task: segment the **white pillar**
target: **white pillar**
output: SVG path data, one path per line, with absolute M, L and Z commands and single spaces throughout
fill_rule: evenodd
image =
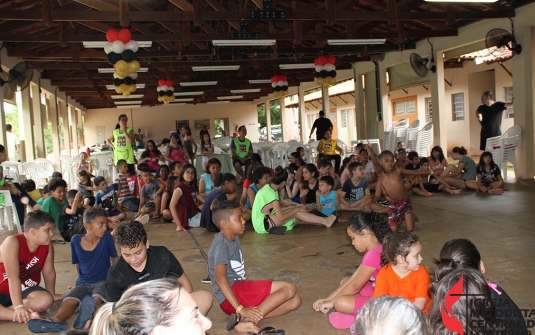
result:
M 42 158 L 46 158 L 46 149 L 44 139 L 44 133 L 43 128 L 45 124 L 43 121 L 43 110 L 41 102 L 41 95 L 39 91 L 39 87 L 36 85 L 30 84 L 31 89 L 33 117 L 33 127 L 35 135 L 35 142 L 37 150 L 37 157 Z
M 22 119 L 20 119 L 20 112 L 19 115 L 19 122 L 21 126 L 20 136 L 21 144 L 21 162 L 26 162 L 35 160 L 34 145 L 33 126 L 33 118 L 32 105 L 30 95 L 30 88 L 28 87 L 20 92 L 20 104 L 18 100 L 17 102 L 18 108 L 22 110 Z M 23 147 L 22 140 L 24 140 L 24 151 Z
M 270 105 L 270 101 L 266 101 L 265 104 L 266 125 L 266 131 L 267 141 L 271 141 L 271 124 Z
M 55 170 L 60 171 L 60 144 L 59 127 L 59 123 L 58 112 L 56 108 L 56 101 L 54 101 L 54 96 L 47 96 L 46 101 L 48 112 L 48 121 L 51 122 L 52 130 L 52 138 L 53 150 L 55 166 Z
M 299 110 L 298 112 L 300 116 L 300 136 L 301 140 L 304 144 L 308 142 L 307 133 L 306 124 L 306 110 L 304 96 L 304 90 L 301 90 L 299 86 L 298 89 L 298 106 Z
M 58 113 L 61 118 L 62 118 L 63 134 L 63 143 L 65 151 L 65 155 L 68 156 L 72 157 L 72 154 L 70 148 L 70 144 L 71 140 L 69 122 L 68 115 L 68 111 L 67 107 L 66 102 L 62 101 L 58 101 L 58 109 L 59 107 Z
M 365 132 L 366 124 L 366 118 L 364 100 L 364 93 L 363 76 L 359 74 L 356 76 L 354 84 L 355 88 L 354 96 L 355 100 L 355 119 L 357 130 L 357 132 L 355 140 L 360 139 L 366 139 L 366 130 Z
M 282 140 L 283 142 L 287 142 L 290 140 L 289 135 L 289 128 L 293 126 L 293 125 L 289 120 L 291 119 L 288 117 L 288 113 L 285 106 L 285 101 L 284 97 L 283 97 L 279 99 L 280 104 L 281 122 L 281 132 Z
M 78 155 L 79 153 L 79 144 L 77 130 L 77 112 L 74 106 L 70 105 L 69 104 L 68 110 L 70 118 L 70 123 L 72 140 L 72 144 L 73 148 L 72 149 L 73 153 L 72 155 L 73 157 Z
M 533 179 L 535 172 L 535 163 L 534 150 L 535 144 L 534 127 L 535 99 L 534 101 L 535 87 L 535 67 L 533 63 L 535 60 L 535 27 L 524 27 L 524 29 L 515 29 L 515 37 L 518 43 L 524 48 L 520 55 L 516 55 L 512 58 L 513 66 L 514 113 L 514 123 L 522 128 L 521 144 L 516 151 L 516 161 L 518 174 L 515 178 L 528 179 Z
M 431 73 L 431 89 L 432 111 L 432 117 L 434 137 L 433 145 L 437 145 L 441 146 L 444 152 L 448 152 L 447 133 L 447 124 L 446 120 L 450 117 L 446 113 L 446 103 L 444 73 L 443 51 L 437 51 L 433 57 L 437 60 L 436 65 L 437 69 L 435 73 Z
M 82 116 L 83 114 L 81 110 L 77 109 L 76 108 L 77 121 L 78 127 L 80 134 L 80 141 L 79 145 L 81 146 L 85 146 L 85 141 L 83 125 L 82 120 Z
M 322 108 L 325 113 L 325 117 L 329 118 L 330 114 L 330 108 L 329 91 L 327 86 L 323 86 L 322 84 Z

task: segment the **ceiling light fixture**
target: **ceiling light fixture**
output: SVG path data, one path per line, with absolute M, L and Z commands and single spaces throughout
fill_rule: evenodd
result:
M 120 105 L 116 106 L 116 108 L 138 108 L 142 106 L 140 105 Z
M 111 95 L 111 98 L 114 99 L 134 99 L 143 98 L 144 96 L 144 94 L 132 94 L 128 96 L 125 96 L 121 94 L 122 95 Z
M 238 95 L 240 96 L 227 96 L 217 97 L 218 100 L 231 100 L 242 99 L 243 97 L 243 95 Z
M 204 81 L 200 82 L 182 82 L 181 81 L 180 86 L 204 86 L 217 85 L 218 82 L 216 81 Z
M 116 70 L 113 68 L 98 68 L 98 72 L 101 73 L 114 73 Z M 148 72 L 148 68 L 139 68 L 137 72 Z
M 185 105 L 187 104 L 183 102 L 179 103 L 170 102 L 169 104 L 163 104 L 163 106 L 176 106 Z
M 299 64 L 280 64 L 279 67 L 281 69 L 302 69 L 315 68 L 315 67 L 314 63 L 303 63 Z
M 104 48 L 104 46 L 108 43 L 110 42 L 106 41 L 83 41 L 83 46 L 86 48 Z M 139 47 L 145 48 L 153 46 L 152 45 L 152 41 L 136 41 Z
M 238 65 L 219 65 L 215 66 L 196 66 L 192 67 L 192 70 L 195 71 L 216 71 L 235 70 L 239 70 L 240 66 Z
M 258 80 L 249 80 L 249 83 L 252 84 L 262 84 L 271 83 L 271 80 L 269 79 L 262 79 Z
M 183 98 L 181 99 L 176 99 L 173 101 L 180 102 L 189 102 L 194 101 L 194 98 Z
M 191 95 L 192 96 L 197 96 L 202 95 L 205 93 L 202 91 L 198 92 L 179 92 L 173 93 L 175 97 L 176 96 L 187 96 Z
M 386 39 L 334 39 L 332 40 L 327 40 L 328 44 L 331 45 L 359 45 L 378 44 L 384 44 L 386 41 Z
M 257 93 L 261 91 L 261 89 L 259 88 L 255 89 L 247 89 L 231 90 L 229 91 L 233 94 L 246 93 Z
M 138 89 L 142 89 L 145 88 L 145 84 L 143 83 L 139 83 L 141 84 L 136 84 L 136 88 Z M 106 85 L 106 89 L 111 90 L 115 90 L 116 88 L 116 86 L 114 85 Z
M 423 1 L 430 2 L 442 2 L 446 3 L 453 2 L 459 2 L 478 3 L 490 3 L 497 2 L 497 0 L 425 0 Z
M 222 104 L 231 102 L 227 100 L 225 101 L 214 101 L 206 102 L 209 104 Z
M 271 40 L 253 39 L 246 39 L 242 40 L 236 39 L 238 40 L 212 40 L 213 46 L 271 46 L 275 44 L 277 40 L 273 39 Z
M 136 104 L 140 104 L 143 102 L 141 101 L 115 101 L 113 102 L 117 105 L 127 105 Z

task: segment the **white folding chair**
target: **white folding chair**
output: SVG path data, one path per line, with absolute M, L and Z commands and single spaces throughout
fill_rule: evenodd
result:
M 5 206 L 0 206 L 0 228 L 4 227 L 4 219 L 7 224 L 7 230 L 15 230 L 13 223 L 14 220 L 18 233 L 21 233 L 22 231 L 20 223 L 16 209 L 11 197 L 11 194 L 9 190 L 0 190 L 0 192 L 4 197 Z
M 224 154 L 225 152 L 220 147 L 214 146 L 214 154 Z
M 404 139 L 406 149 L 408 149 L 411 151 L 416 151 L 416 145 L 418 134 L 418 133 L 420 126 L 420 120 L 416 120 L 407 128 L 406 132 L 405 141 Z
M 395 141 L 395 132 L 392 130 L 388 130 L 384 132 L 383 142 L 384 150 L 388 150 L 392 152 L 394 152 L 395 148 L 396 147 L 394 143 Z
M 516 158 L 516 148 L 520 145 L 521 141 L 521 128 L 519 125 L 515 125 L 507 130 L 502 136 L 502 140 L 503 154 L 502 164 L 503 164 L 501 168 L 504 174 L 504 179 L 507 179 L 507 163 L 509 162 L 513 164 L 515 175 L 515 179 L 518 178 Z
M 22 181 L 17 168 L 16 166 L 12 166 L 4 164 L 7 162 L 3 162 L 2 165 L 4 169 L 4 175 L 5 177 L 13 180 L 14 182 L 21 183 L 21 181 Z
M 502 165 L 504 152 L 502 140 L 502 135 L 494 137 L 488 138 L 487 138 L 485 150 L 491 153 L 494 161 L 497 163 L 501 170 L 502 169 Z M 502 170 L 502 176 L 505 176 L 505 171 Z
M 38 158 L 33 161 L 33 162 L 39 164 L 44 171 L 50 176 L 53 174 L 54 170 L 54 166 L 52 163 L 52 162 L 45 158 Z
M 2 163 L 2 165 L 5 169 L 5 167 L 9 167 L 12 169 L 17 171 L 19 175 L 19 176 L 24 175 L 24 171 L 22 167 L 22 164 L 19 162 L 6 161 Z
M 418 133 L 416 149 L 420 157 L 426 157 L 430 156 L 430 147 L 433 142 L 433 123 L 429 121 Z
M 49 174 L 44 170 L 42 168 L 38 163 L 32 162 L 26 162 L 22 164 L 23 168 L 25 174 L 27 179 L 32 179 L 35 183 L 37 188 L 41 188 L 45 186 L 51 174 Z M 40 180 L 45 180 L 45 182 L 44 183 Z
M 283 142 L 275 143 L 272 149 L 273 151 L 273 164 L 275 167 L 280 166 L 284 168 L 285 167 L 289 165 L 288 161 L 286 157 L 286 152 L 289 146 L 288 144 Z

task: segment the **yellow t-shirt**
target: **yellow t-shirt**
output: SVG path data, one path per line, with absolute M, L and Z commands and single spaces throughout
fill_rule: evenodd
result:
M 42 196 L 39 190 L 40 189 L 36 189 L 30 192 L 27 192 L 33 200 L 37 202 Z
M 332 138 L 329 142 L 325 139 L 321 139 L 320 141 L 321 145 L 321 148 L 324 154 L 329 155 L 336 155 L 337 141 L 333 139 Z

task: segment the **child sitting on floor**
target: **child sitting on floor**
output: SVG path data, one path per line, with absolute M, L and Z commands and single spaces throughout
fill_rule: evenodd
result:
M 141 190 L 139 208 L 138 212 L 138 216 L 144 215 L 153 212 L 152 219 L 157 219 L 161 218 L 161 214 L 160 210 L 161 204 L 161 195 L 166 187 L 162 184 L 159 180 L 155 179 L 151 172 L 149 168 L 144 168 L 141 173 L 141 179 L 145 182 Z
M 36 188 L 36 186 L 35 182 L 31 179 L 28 179 L 21 182 L 21 185 L 26 191 L 31 198 L 33 200 L 36 202 L 43 197 L 42 196 L 41 190 Z
M 117 193 L 118 185 L 116 184 L 108 185 L 104 177 L 99 176 L 94 179 L 95 184 L 99 189 L 96 195 L 96 199 L 95 204 L 99 205 L 103 208 L 108 211 L 108 229 L 114 230 L 120 223 L 120 221 L 126 219 L 126 214 L 119 211 L 118 208 L 119 204 L 117 200 Z
M 168 179 L 170 175 L 170 171 L 168 166 L 164 164 L 160 166 L 160 168 L 159 172 L 160 176 L 158 179 L 164 186 L 165 189 L 167 189 L 168 185 Z
M 235 329 L 239 332 L 246 333 L 264 333 L 257 325 L 264 318 L 274 317 L 286 314 L 300 307 L 302 299 L 297 295 L 295 284 L 284 281 L 261 280 L 257 281 L 247 280 L 245 271 L 243 255 L 238 235 L 242 235 L 245 231 L 245 221 L 242 216 L 242 211 L 238 203 L 228 201 L 224 201 L 217 204 L 213 209 L 213 221 L 222 232 L 215 235 L 208 256 L 208 263 L 209 275 L 215 295 L 223 311 L 230 316 L 227 325 L 227 331 Z M 282 330 L 274 334 L 283 334 Z
M 284 191 L 285 199 L 289 199 L 293 202 L 299 204 L 300 202 L 300 184 L 297 178 L 297 174 L 295 170 L 290 166 L 284 168 L 284 170 L 289 175 L 286 182 Z
M 88 208 L 95 204 L 95 198 L 92 192 L 99 189 L 93 187 L 93 184 L 91 180 L 91 175 L 85 170 L 79 170 L 78 173 L 78 190 L 82 191 L 83 197 L 83 207 Z
M 316 301 L 313 305 L 314 310 L 327 314 L 333 308 L 337 311 L 332 313 L 328 317 L 332 326 L 339 329 L 344 329 L 349 328 L 355 323 L 355 316 L 367 301 L 373 297 L 375 281 L 378 273 L 381 267 L 381 254 L 383 250 L 383 239 L 392 232 L 386 221 L 377 212 L 367 213 L 360 212 L 354 215 L 349 221 L 347 228 L 347 233 L 351 239 L 353 245 L 358 252 L 365 252 L 361 264 L 351 277 L 347 277 L 343 278 L 338 288 L 327 297 Z
M 112 236 L 107 230 L 108 212 L 102 208 L 97 206 L 86 210 L 83 216 L 83 232 L 71 237 L 71 258 L 78 274 L 76 285 L 65 297 L 56 315 L 48 319 L 31 319 L 28 326 L 33 333 L 54 332 L 65 330 L 68 326 L 66 321 L 74 314 L 79 305 L 79 313 L 73 324 L 74 329 L 83 329 L 91 318 L 95 309 L 106 302 L 106 292 L 105 287 L 107 275 L 112 263 L 117 260 L 117 253 Z
M 213 207 L 219 202 L 227 200 L 227 195 L 235 192 L 237 179 L 233 174 L 229 173 L 225 173 L 221 178 L 221 186 L 215 189 L 210 193 L 206 199 L 202 209 L 201 220 L 201 227 L 205 228 L 211 232 L 219 232 L 219 228 L 215 225 L 212 219 Z
M 412 188 L 413 193 L 423 196 L 429 197 L 434 195 L 434 193 L 439 192 L 445 190 L 452 195 L 456 194 L 460 194 L 464 191 L 461 189 L 454 189 L 439 176 L 435 175 L 435 181 L 438 183 L 432 183 L 428 182 L 429 177 L 425 176 L 417 176 L 418 180 L 418 184 Z M 420 159 L 420 170 L 425 171 L 430 170 L 429 160 L 425 157 Z
M 381 265 L 383 265 L 377 276 L 373 297 L 377 297 L 385 295 L 392 296 L 401 296 L 412 302 L 425 314 L 428 312 L 431 306 L 431 300 L 428 291 L 430 283 L 430 278 L 427 269 L 421 263 L 423 259 L 421 255 L 422 245 L 417 236 L 408 232 L 396 232 L 387 236 L 383 242 L 383 250 L 381 258 Z
M 334 180 L 330 175 L 319 177 L 319 188 L 316 192 L 316 208 L 312 209 L 309 213 L 322 217 L 327 217 L 334 213 L 337 209 L 336 195 L 336 191 L 333 190 L 334 184 Z M 338 219 L 339 222 L 347 222 L 347 220 Z
M 68 204 L 68 201 L 66 197 L 67 186 L 66 182 L 62 179 L 58 178 L 52 178 L 48 183 L 48 187 L 51 196 L 47 198 L 43 201 L 42 208 L 43 211 L 49 213 L 53 217 L 56 227 L 58 226 L 58 218 L 59 214 L 64 206 Z
M 338 191 L 338 208 L 344 211 L 367 211 L 365 212 L 375 211 L 382 214 L 386 214 L 389 208 L 387 208 L 375 203 L 371 203 L 366 206 L 366 202 L 371 196 L 368 182 L 364 177 L 364 168 L 361 162 L 354 162 L 349 165 L 348 169 L 350 172 L 351 178 L 345 182 L 341 190 Z
M 68 204 L 63 207 L 58 217 L 58 227 L 60 234 L 66 242 L 70 242 L 72 237 L 76 234 L 79 234 L 83 232 L 83 227 L 80 223 L 85 209 L 82 204 L 82 192 L 73 189 L 67 192 L 67 196 Z
M 42 205 L 45 199 L 49 197 L 50 195 L 49 188 L 48 190 L 48 185 L 44 185 L 42 191 L 42 198 L 41 198 L 35 202 L 39 205 Z
M 133 196 L 131 189 L 130 189 L 127 177 L 128 165 L 126 161 L 121 159 L 117 163 L 117 170 L 118 172 L 115 178 L 114 182 L 118 187 L 118 194 L 119 192 L 118 200 L 122 208 L 126 208 L 133 212 L 137 212 L 139 208 L 139 199 Z
M 477 187 L 476 191 L 487 192 L 490 194 L 499 195 L 503 193 L 504 189 L 504 182 L 501 173 L 500 169 L 497 164 L 493 160 L 492 153 L 486 151 L 481 154 L 479 163 L 476 168 L 477 178 Z
M 254 170 L 252 174 L 252 182 L 247 191 L 246 209 L 250 211 L 254 203 L 254 200 L 258 191 L 265 185 L 269 183 L 269 179 L 271 171 L 268 167 L 260 166 Z

